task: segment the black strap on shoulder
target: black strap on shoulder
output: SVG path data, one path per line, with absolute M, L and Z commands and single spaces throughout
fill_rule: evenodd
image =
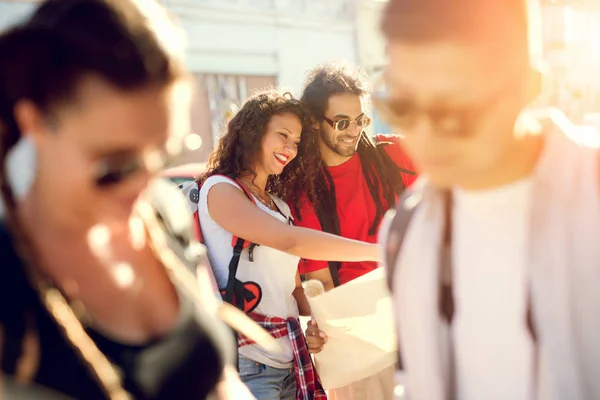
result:
M 244 248 L 244 243 L 247 241 L 242 238 L 238 237 L 233 248 L 233 253 L 228 266 L 229 273 L 225 292 L 222 297 L 224 301 L 233 305 L 237 308 L 243 311 L 244 309 L 244 302 L 245 296 L 243 284 L 236 284 L 239 282 L 236 277 L 242 252 Z M 252 243 L 250 244 L 249 253 L 250 261 L 253 261 L 253 251 L 256 244 Z M 248 199 L 254 203 L 247 191 L 242 188 L 242 191 Z M 237 182 L 235 179 L 235 175 L 226 175 Z
M 320 201 L 315 210 L 315 212 L 321 226 L 321 231 L 334 234 L 340 233 L 339 219 L 330 217 L 326 209 L 336 210 L 337 213 L 337 206 L 335 194 L 335 187 L 332 177 L 329 173 L 324 173 L 329 187 L 334 193 L 331 197 L 332 203 L 325 207 Z M 341 266 L 341 263 L 337 261 L 329 261 L 328 264 L 334 287 L 340 286 L 339 277 L 339 270 Z
M 329 261 L 328 265 L 334 286 L 334 287 L 338 287 L 340 285 L 339 276 L 339 270 L 342 264 L 338 261 Z M 317 212 L 318 218 L 321 224 L 322 232 L 336 232 L 332 226 L 331 219 L 326 217 L 322 218 L 319 216 L 322 216 L 324 212 L 322 209 L 320 212 Z
M 393 293 L 393 285 L 394 277 L 396 272 L 397 260 L 404 238 L 413 215 L 416 209 L 416 205 L 412 207 L 406 207 L 406 201 L 410 196 L 412 192 L 408 191 L 403 194 L 403 195 L 395 211 L 389 211 L 395 214 L 390 224 L 385 251 L 385 265 L 387 274 L 386 277 L 389 290 Z
M 410 197 L 411 191 L 406 191 L 403 195 L 396 210 L 388 211 L 395 214 L 390 224 L 386 243 L 385 244 L 385 256 L 384 265 L 386 269 L 386 276 L 387 286 L 392 294 L 394 290 L 394 278 L 396 274 L 397 260 L 407 231 L 411 220 L 418 205 L 407 207 L 406 200 Z M 402 370 L 403 366 L 400 346 L 398 347 L 397 358 L 398 369 Z
M 339 276 L 339 270 L 341 266 L 341 263 L 336 261 L 329 261 L 328 264 L 334 286 L 334 287 L 338 287 L 340 285 Z
M 233 248 L 233 253 L 228 266 L 229 273 L 225 291 L 222 295 L 223 301 L 227 302 L 242 311 L 244 311 L 244 302 L 245 300 L 244 285 L 236 279 L 239 264 L 245 241 L 243 238 L 238 237 Z M 238 337 L 237 332 L 234 331 L 236 354 L 237 361 L 236 364 L 236 369 L 239 373 L 239 350 L 237 341 Z M 250 261 L 253 261 L 253 252 L 255 244 L 251 243 L 249 251 L 250 257 Z M 254 203 L 254 202 L 250 196 L 244 188 L 240 188 L 247 198 Z M 232 174 L 226 175 L 237 183 L 236 177 Z
M 244 300 L 243 285 L 236 285 L 236 277 L 242 252 L 243 250 L 244 239 L 238 238 L 234 247 L 232 257 L 229 263 L 229 273 L 225 292 L 223 296 L 224 301 L 233 305 L 239 309 L 244 310 Z M 235 299 L 237 304 L 233 304 Z

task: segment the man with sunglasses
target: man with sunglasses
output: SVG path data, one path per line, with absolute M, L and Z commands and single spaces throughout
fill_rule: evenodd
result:
M 395 205 L 399 195 L 416 177 L 411 163 L 400 146 L 400 138 L 392 135 L 377 135 L 371 138 L 365 131 L 371 121 L 366 112 L 366 106 L 370 96 L 370 88 L 366 76 L 359 68 L 344 64 L 328 63 L 309 71 L 302 99 L 312 115 L 317 133 L 318 146 L 324 166 L 319 176 L 317 199 L 313 203 L 307 195 L 296 196 L 293 206 L 296 225 L 324 231 L 366 242 L 376 242 L 379 225 L 386 211 Z M 321 280 L 326 290 L 350 281 L 374 270 L 377 266 L 374 262 L 346 263 L 301 260 L 300 270 L 307 278 Z M 389 394 L 384 392 L 393 385 L 393 368 L 373 377 L 341 389 L 336 389 L 334 395 L 336 399 L 387 399 Z M 324 343 L 317 326 L 311 325 L 307 331 L 309 347 L 314 353 L 319 352 Z
M 389 0 L 382 22 L 390 64 L 373 100 L 391 125 L 405 133 L 405 148 L 425 178 L 416 183 L 402 204 L 383 221 L 381 242 L 387 252 L 390 285 L 392 289 L 408 395 L 415 399 L 471 399 L 600 399 L 600 343 L 596 336 L 600 330 L 598 277 L 600 273 L 600 193 L 598 137 L 586 137 L 557 110 L 534 109 L 531 105 L 540 92 L 540 75 L 533 67 L 536 42 L 532 39 L 535 6 L 523 0 Z

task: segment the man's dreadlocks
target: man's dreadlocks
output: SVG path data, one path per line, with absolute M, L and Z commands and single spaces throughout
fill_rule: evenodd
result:
M 370 226 L 369 235 L 374 235 L 385 212 L 395 204 L 395 196 L 405 188 L 400 172 L 411 173 L 396 165 L 387 154 L 383 148 L 387 143 L 378 143 L 370 137 L 363 131 L 360 136 L 357 150 L 366 182 L 376 207 L 376 215 Z M 337 63 L 328 63 L 315 68 L 308 73 L 304 91 L 301 100 L 317 123 L 321 124 L 324 119 L 330 96 L 338 94 L 353 94 L 364 99 L 370 95 L 371 89 L 367 82 L 366 74 L 359 68 Z M 319 202 L 314 206 L 323 231 L 340 235 L 340 224 L 336 206 L 335 189 L 333 179 L 325 167 L 322 167 L 321 172 L 317 177 L 316 187 L 318 192 Z M 298 218 L 301 219 L 298 204 L 294 204 Z

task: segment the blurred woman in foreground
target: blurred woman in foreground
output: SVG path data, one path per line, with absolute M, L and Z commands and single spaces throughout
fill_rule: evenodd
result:
M 180 55 L 182 39 L 161 8 L 152 1 L 106 0 L 45 0 L 31 18 L 0 36 L 0 183 L 5 216 L 0 222 L 0 372 L 17 382 L 37 384 L 76 399 L 202 399 L 214 393 L 223 398 L 230 373 L 226 365 L 233 357 L 228 330 L 210 312 L 199 307 L 177 278 L 186 269 L 156 234 L 159 223 L 142 197 L 155 173 L 161 168 L 172 143 L 188 131 L 190 88 Z

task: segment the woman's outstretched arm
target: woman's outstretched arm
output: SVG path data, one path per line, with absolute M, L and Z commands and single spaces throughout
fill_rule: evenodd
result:
M 291 226 L 276 219 L 262 211 L 246 198 L 242 191 L 229 183 L 218 183 L 211 188 L 208 194 L 208 210 L 211 218 L 226 230 L 234 235 L 255 243 L 266 246 L 300 257 L 314 260 L 356 262 L 361 261 L 380 261 L 380 254 L 379 245 L 344 238 L 312 229 Z

